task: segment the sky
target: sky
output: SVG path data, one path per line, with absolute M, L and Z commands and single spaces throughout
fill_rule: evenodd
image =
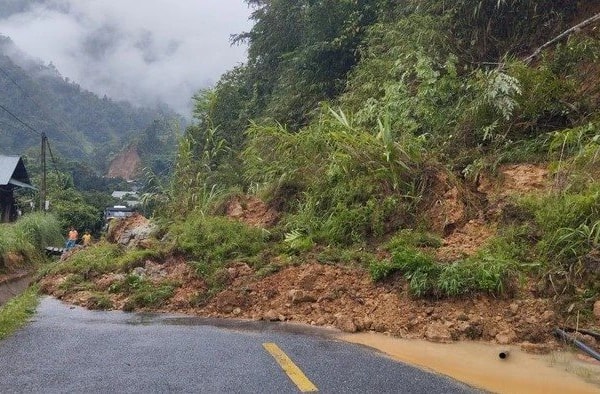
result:
M 250 14 L 252 10 L 241 0 L 39 0 L 27 6 L 26 10 L 0 19 L 0 34 L 9 36 L 20 49 L 47 64 L 52 62 L 62 75 L 100 96 L 106 95 L 115 100 L 126 100 L 138 105 L 152 105 L 163 101 L 184 116 L 191 116 L 192 95 L 200 89 L 212 86 L 222 74 L 246 61 L 246 46 L 231 46 L 230 35 L 251 30 Z M 23 4 L 32 2 L 23 0 Z

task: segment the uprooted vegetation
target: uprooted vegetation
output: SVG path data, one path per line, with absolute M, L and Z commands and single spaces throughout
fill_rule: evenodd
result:
M 78 251 L 48 271 L 41 288 L 64 299 L 97 308 L 174 310 L 207 315 L 298 321 L 338 327 L 346 331 L 373 330 L 443 341 L 466 338 L 492 340 L 502 343 L 529 342 L 529 349 L 542 348 L 556 326 L 599 325 L 593 310 L 600 300 L 600 175 L 597 169 L 600 152 L 599 76 L 597 62 L 599 40 L 597 28 L 587 28 L 527 59 L 537 46 L 599 7 L 558 6 L 551 2 L 502 2 L 465 13 L 475 1 L 467 0 L 422 8 L 375 1 L 386 11 L 369 9 L 371 19 L 354 20 L 354 2 L 339 2 L 336 17 L 347 16 L 338 27 L 302 37 L 306 40 L 320 38 L 319 45 L 290 41 L 286 55 L 260 52 L 280 51 L 283 46 L 267 45 L 286 31 L 266 35 L 265 14 L 284 12 L 275 3 L 256 15 L 260 29 L 250 36 L 251 62 L 225 75 L 213 90 L 196 96 L 196 123 L 181 140 L 172 185 L 146 197 L 156 205 L 153 238 L 129 244 L 131 230 L 128 236 L 107 237 L 121 245 L 103 243 Z M 317 80 L 321 64 L 339 57 L 339 52 L 361 54 L 338 78 L 344 78 L 345 91 L 331 85 L 325 97 L 316 92 L 331 81 Z M 552 31 L 519 23 L 512 32 L 503 30 L 495 21 L 511 22 L 518 10 L 547 21 Z M 295 104 L 315 103 L 308 113 L 299 114 Z M 296 82 L 297 95 L 284 81 Z M 287 62 L 262 62 L 273 57 Z M 265 97 L 255 97 L 259 86 Z M 539 40 L 530 44 L 525 36 Z

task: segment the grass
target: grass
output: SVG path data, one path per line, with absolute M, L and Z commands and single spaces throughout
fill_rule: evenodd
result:
M 477 293 L 484 293 L 498 295 L 504 294 L 513 288 L 513 283 L 517 275 L 514 261 L 484 249 L 478 254 L 469 258 L 449 264 L 439 264 L 428 254 L 415 249 L 397 244 L 390 260 L 373 261 L 369 266 L 370 275 L 374 281 L 380 281 L 396 272 L 400 272 L 408 282 L 410 292 L 415 296 L 453 297 Z
M 46 215 L 37 213 L 33 213 L 24 216 L 14 223 L 4 224 L 0 224 L 0 268 L 6 268 L 7 262 L 4 257 L 10 254 L 21 257 L 26 264 L 32 265 L 43 262 L 45 258 L 43 251 L 46 246 L 56 244 L 61 245 L 63 241 L 60 231 L 60 226 L 56 218 L 51 214 Z
M 216 264 L 220 266 L 230 260 L 255 256 L 265 248 L 269 233 L 264 230 L 250 227 L 242 223 L 223 217 L 204 216 L 199 214 L 189 216 L 185 222 L 179 223 L 171 228 L 171 235 L 175 239 L 176 247 L 180 250 L 205 264 Z
M 0 340 L 4 339 L 11 335 L 20 328 L 24 326 L 27 322 L 34 314 L 37 306 L 39 302 L 38 297 L 38 286 L 32 286 L 20 295 L 13 298 L 0 308 Z

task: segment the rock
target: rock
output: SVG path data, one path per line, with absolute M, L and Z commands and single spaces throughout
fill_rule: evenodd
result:
M 512 314 L 513 315 L 517 314 L 519 307 L 520 306 L 516 303 L 511 303 L 509 307 L 509 309 Z
M 599 300 L 595 302 L 593 308 L 593 314 L 599 322 L 600 320 L 600 300 Z
M 525 319 L 525 320 L 528 324 L 532 324 L 533 325 L 538 324 L 538 320 L 533 316 L 530 316 Z
M 543 343 L 539 343 L 535 344 L 530 342 L 523 342 L 520 346 L 523 351 L 528 353 L 537 354 L 546 354 L 551 352 L 552 350 L 552 346 L 548 344 Z
M 517 337 L 516 333 L 512 330 L 508 330 L 498 334 L 495 336 L 495 340 L 500 344 L 504 345 L 512 343 L 516 341 Z
M 470 320 L 468 316 L 464 313 L 461 313 L 455 318 L 459 321 L 465 322 Z
M 546 322 L 554 320 L 555 316 L 555 314 L 553 311 L 547 310 L 542 314 L 541 319 L 541 321 Z
M 238 306 L 237 308 L 234 308 L 232 312 L 235 315 L 239 315 L 241 314 L 241 310 Z
M 293 289 L 288 292 L 288 298 L 291 300 L 292 304 L 297 304 L 307 302 L 313 302 L 317 301 L 317 298 L 311 294 L 306 292 L 302 290 L 294 289 Z
M 263 315 L 262 319 L 268 321 L 278 321 L 279 319 L 279 315 L 274 310 L 270 309 Z
M 373 320 L 369 317 L 364 317 L 362 320 L 362 325 L 363 329 L 368 330 L 370 330 L 373 324 Z
M 357 332 L 357 328 L 352 318 L 348 316 L 344 315 L 340 315 L 336 317 L 336 319 L 335 326 L 344 332 L 351 333 Z
M 452 337 L 448 327 L 440 323 L 433 323 L 428 326 L 425 333 L 425 338 L 430 341 L 435 342 L 444 343 L 448 343 L 452 342 Z
M 134 274 L 138 276 L 143 277 L 146 275 L 146 269 L 142 267 L 135 267 L 132 272 Z

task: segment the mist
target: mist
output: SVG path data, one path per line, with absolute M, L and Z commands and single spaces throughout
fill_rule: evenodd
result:
M 191 115 L 192 95 L 200 89 L 212 86 L 224 72 L 246 61 L 246 46 L 230 46 L 230 36 L 251 29 L 249 18 L 251 10 L 242 0 L 40 0 L 25 2 L 13 14 L 0 16 L 0 33 L 10 37 L 21 50 L 45 63 L 52 62 L 64 77 L 101 96 L 105 95 L 115 100 L 126 100 L 138 105 L 153 105 L 165 103 L 186 117 Z

